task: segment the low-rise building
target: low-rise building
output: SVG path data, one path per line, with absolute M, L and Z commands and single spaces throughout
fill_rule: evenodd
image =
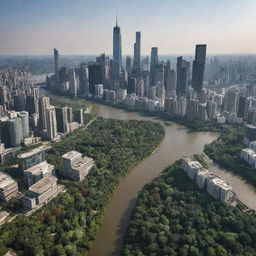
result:
M 27 194 L 22 197 L 23 206 L 25 210 L 31 210 L 35 208 L 36 206 L 41 205 L 46 202 L 54 196 L 57 192 L 58 188 L 57 181 L 58 179 L 54 176 L 46 176 L 31 186 L 28 191 Z
M 25 176 L 29 187 L 41 179 L 47 176 L 51 176 L 51 175 L 55 176 L 55 173 L 54 166 L 48 163 L 46 162 L 48 161 L 44 161 L 42 162 L 37 164 L 24 171 Z
M 80 181 L 84 179 L 88 174 L 91 169 L 94 165 L 95 164 L 92 158 L 86 157 L 86 155 L 83 159 L 81 153 L 75 151 L 70 151 L 62 156 L 63 160 L 64 170 L 64 175 L 68 177 L 73 180 Z
M 37 148 L 31 150 L 31 151 L 23 153 L 19 155 L 18 156 L 19 164 L 19 168 L 23 171 L 30 168 L 30 167 L 39 163 L 45 160 L 45 147 L 42 146 Z
M 6 173 L 0 172 L 0 199 L 3 201 L 8 201 L 14 197 L 17 196 L 18 192 L 18 185 L 16 181 L 15 181 L 8 175 Z

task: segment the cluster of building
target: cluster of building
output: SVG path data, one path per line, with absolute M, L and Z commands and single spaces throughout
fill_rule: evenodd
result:
M 199 162 L 192 159 L 188 157 L 184 157 L 182 160 L 182 166 L 183 170 L 187 173 L 188 177 L 192 180 L 194 180 L 199 188 L 204 189 L 214 198 L 221 201 L 226 202 L 234 206 L 236 205 L 237 200 L 236 195 L 233 191 L 231 185 L 226 182 L 226 181 L 215 175 L 210 171 L 207 169 L 203 168 L 203 167 Z
M 183 117 L 190 121 L 198 120 L 203 121 L 215 121 L 219 123 L 236 123 L 241 124 L 252 119 L 252 110 L 256 116 L 254 97 L 256 97 L 256 84 L 255 80 L 251 80 L 251 82 L 243 87 L 236 86 L 225 90 L 214 91 L 203 88 L 205 74 L 206 58 L 206 44 L 196 45 L 195 53 L 195 57 L 193 61 L 187 60 L 180 56 L 176 59 L 176 65 L 172 65 L 170 61 L 159 61 L 158 47 L 152 47 L 151 52 L 151 57 L 141 60 L 141 32 L 136 32 L 136 39 L 134 45 L 134 57 L 126 56 L 125 69 L 123 66 L 122 55 L 121 32 L 120 28 L 117 23 L 113 30 L 113 60 L 104 54 L 96 58 L 96 62 L 83 63 L 77 68 L 72 68 L 68 70 L 64 67 L 59 68 L 59 52 L 54 48 L 55 75 L 46 78 L 47 88 L 61 94 L 91 98 L 101 99 L 109 102 L 119 102 L 128 107 L 133 107 L 145 111 L 163 111 L 175 116 Z M 224 71 L 219 73 L 220 64 L 216 58 L 210 62 L 211 69 L 216 71 L 216 74 L 210 78 L 210 74 L 207 72 L 207 77 L 213 82 L 221 84 L 225 81 L 237 81 L 233 76 L 233 71 L 228 70 L 228 75 L 230 79 L 218 79 Z M 251 78 L 252 70 L 240 81 Z M 238 70 L 237 65 L 233 69 Z
M 50 104 L 50 98 L 45 96 L 40 96 L 39 89 L 32 84 L 26 82 L 24 76 L 20 76 L 20 73 L 9 70 L 0 70 L 0 158 L 1 162 L 5 162 L 9 158 L 14 157 L 20 146 L 28 146 L 40 142 L 41 138 L 49 140 L 54 140 L 75 130 L 83 124 L 83 109 L 74 110 L 70 107 L 56 107 Z
M 46 161 L 45 156 L 46 147 L 41 146 L 33 149 L 30 151 L 18 155 L 19 167 L 18 165 L 19 171 L 23 173 L 23 176 L 28 188 L 25 194 L 21 198 L 24 210 L 27 212 L 38 208 L 65 190 L 64 186 L 58 184 L 58 180 L 55 174 L 55 167 Z M 88 157 L 82 157 L 81 153 L 74 151 L 70 151 L 62 156 L 63 162 L 63 168 L 62 175 L 74 181 L 82 181 L 87 176 L 91 169 L 95 164 L 93 159 Z M 7 173 L 0 172 L 0 201 L 7 201 L 18 196 L 19 192 L 17 182 L 12 179 Z M 0 216 L 1 218 L 1 211 Z

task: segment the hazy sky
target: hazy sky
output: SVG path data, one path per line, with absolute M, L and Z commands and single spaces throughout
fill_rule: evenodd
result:
M 256 53 L 256 0 L 0 0 L 0 54 L 52 54 L 52 48 L 56 47 L 63 54 L 98 54 L 102 52 L 112 53 L 112 30 L 115 23 L 115 15 L 118 14 L 122 37 L 123 54 L 129 54 L 133 53 L 133 46 L 136 31 L 142 31 L 142 54 L 149 54 L 151 46 L 158 46 L 160 54 L 184 54 L 194 52 L 195 43 L 208 43 L 208 53 Z

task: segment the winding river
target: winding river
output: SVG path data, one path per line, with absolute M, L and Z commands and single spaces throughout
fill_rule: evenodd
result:
M 96 239 L 93 244 L 93 246 L 88 255 L 91 256 L 110 256 L 119 255 L 122 248 L 122 240 L 129 222 L 129 218 L 136 201 L 138 194 L 144 185 L 150 182 L 159 175 L 164 168 L 183 156 L 198 153 L 202 153 L 205 144 L 210 143 L 218 137 L 218 133 L 204 132 L 192 132 L 184 127 L 171 122 L 164 122 L 156 118 L 147 117 L 135 112 L 128 112 L 112 107 L 86 101 L 82 99 L 77 99 L 76 103 L 87 106 L 89 112 L 97 116 L 126 120 L 130 119 L 149 120 L 162 123 L 165 127 L 166 131 L 166 136 L 158 149 L 143 161 L 132 169 L 130 173 L 123 178 L 113 194 L 105 216 L 103 225 L 97 233 Z M 209 165 L 209 169 L 219 176 L 227 180 L 232 185 L 234 190 L 237 194 L 238 198 L 250 208 L 256 209 L 256 193 L 254 188 L 245 182 L 239 177 L 218 167 L 208 159 Z M 67 98 L 51 95 L 54 99 L 67 103 L 75 102 Z

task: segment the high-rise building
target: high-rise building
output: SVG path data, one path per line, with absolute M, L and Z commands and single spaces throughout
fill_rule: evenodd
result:
M 131 57 L 130 56 L 126 56 L 126 70 L 129 76 L 131 74 L 132 70 L 132 64 Z
M 39 127 L 41 130 L 45 130 L 47 129 L 46 114 L 46 109 L 50 107 L 50 101 L 49 97 L 44 96 L 40 98 L 39 99 Z
M 152 47 L 151 52 L 150 70 L 150 85 L 152 86 L 156 86 L 155 81 L 155 76 L 156 66 L 158 63 L 158 48 L 156 47 Z
M 56 107 L 56 115 L 57 127 L 57 131 L 60 133 L 68 133 L 69 131 L 68 114 L 68 107 Z
M 77 95 L 78 88 L 76 76 L 74 68 L 71 68 L 69 71 L 69 83 L 70 89 L 69 87 L 70 92 L 70 95 L 74 97 L 78 96 Z
M 54 78 L 55 86 L 55 90 L 57 90 L 58 92 L 59 88 L 59 81 L 60 83 L 59 74 L 59 54 L 58 50 L 54 48 L 54 69 L 55 73 Z
M 12 118 L 7 121 L 8 123 L 10 139 L 10 146 L 12 147 L 16 147 L 20 145 L 23 139 L 23 135 L 22 122 L 20 118 Z
M 174 69 L 168 69 L 167 79 L 166 84 L 166 91 L 167 97 L 172 97 L 176 95 L 176 73 Z
M 29 117 L 28 112 L 24 111 L 22 111 L 18 113 L 18 117 L 21 118 L 22 125 L 23 137 L 24 138 L 25 138 L 29 137 L 30 133 L 29 135 Z
M 104 80 L 102 74 L 101 66 L 99 64 L 93 63 L 95 64 L 91 64 L 88 66 L 89 70 L 89 93 L 93 95 L 94 95 L 95 91 L 95 85 L 98 84 L 103 84 L 104 82 Z
M 50 106 L 50 107 L 46 109 L 46 116 L 47 134 L 47 138 L 51 140 L 55 139 L 57 136 L 57 129 L 56 114 L 55 107 L 51 105 Z
M 134 56 L 133 69 L 133 73 L 135 77 L 136 77 L 140 76 L 141 70 L 141 32 L 136 32 L 136 42 L 134 44 Z
M 35 113 L 38 113 L 39 109 L 38 102 L 38 98 L 33 95 L 28 95 L 27 98 L 27 104 L 26 108 L 29 113 L 29 115 L 31 115 Z
M 188 79 L 189 67 L 188 63 L 185 59 L 184 61 L 182 56 L 181 56 L 177 58 L 177 67 L 176 69 L 177 73 L 176 88 L 176 92 L 178 96 L 185 96 L 187 92 L 188 83 Z
M 17 111 L 22 111 L 26 110 L 26 105 L 27 107 L 26 100 L 26 94 L 24 93 L 20 93 L 22 94 L 15 95 L 13 96 L 14 104 L 14 109 Z
M 116 19 L 116 25 L 113 29 L 113 77 L 114 83 L 118 83 L 120 78 L 120 74 L 122 73 L 122 55 L 121 36 L 121 31 L 117 21 Z
M 88 97 L 89 91 L 89 73 L 87 65 L 82 63 L 80 66 L 79 73 L 79 79 L 80 83 L 79 92 L 80 95 Z
M 195 60 L 193 61 L 192 80 L 192 86 L 196 92 L 200 93 L 201 90 L 203 85 L 204 72 L 205 68 L 206 52 L 206 45 L 204 44 L 200 44 L 202 45 L 196 45 Z
M 83 124 L 83 111 L 84 113 L 83 109 L 76 109 L 78 110 L 74 110 L 74 121 L 80 123 L 78 124 Z

